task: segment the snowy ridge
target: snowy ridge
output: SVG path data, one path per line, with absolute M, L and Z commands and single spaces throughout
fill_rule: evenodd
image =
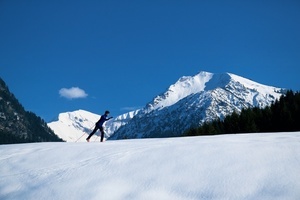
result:
M 234 96 L 240 96 L 241 99 L 246 98 L 246 101 L 254 106 L 260 106 L 259 101 L 264 105 L 260 105 L 263 106 L 269 105 L 267 98 L 263 95 L 269 95 L 274 100 L 282 95 L 281 88 L 278 88 L 264 85 L 236 75 L 230 73 L 218 74 L 214 74 L 207 72 L 201 72 L 193 76 L 185 76 L 179 79 L 175 84 L 171 85 L 167 91 L 161 95 L 155 98 L 152 102 L 147 105 L 147 112 L 157 109 L 161 109 L 170 106 L 191 95 L 198 93 L 221 89 L 231 91 Z M 243 96 L 239 95 L 240 92 L 244 92 Z
M 193 126 L 199 126 L 204 122 L 219 118 L 223 119 L 227 115 L 233 112 L 240 112 L 243 108 L 254 107 L 264 107 L 269 105 L 277 99 L 283 94 L 284 90 L 280 88 L 264 85 L 236 75 L 230 73 L 214 74 L 207 72 L 201 72 L 193 76 L 186 76 L 179 79 L 175 84 L 171 85 L 165 93 L 154 98 L 152 102 L 148 103 L 136 116 L 125 125 L 119 128 L 109 139 L 156 137 L 164 137 L 177 136 L 181 135 L 184 131 Z
M 80 200 L 84 199 L 95 200 L 103 199 L 116 200 L 139 200 L 150 199 L 177 200 L 221 199 L 236 200 L 246 199 L 253 200 L 295 200 L 300 199 L 300 164 L 299 160 L 300 150 L 300 132 L 286 133 L 236 134 L 228 135 L 177 138 L 107 141 L 103 143 L 39 143 L 8 145 L 0 145 L 0 199 L 19 199 L 34 200 L 39 199 Z
M 205 87 L 205 83 L 211 79 L 213 75 L 212 73 L 206 72 L 200 72 L 200 73 L 194 76 L 184 76 L 179 79 L 175 84 L 171 85 L 167 91 L 161 95 L 157 96 L 152 102 L 147 105 L 147 110 L 148 112 L 156 109 L 161 109 L 165 107 L 170 106 L 176 103 L 180 100 L 186 97 L 191 94 L 196 93 L 203 91 Z
M 284 94 L 285 89 L 271 86 L 264 85 L 253 81 L 233 74 L 229 74 L 233 81 L 231 85 L 231 87 L 235 89 L 233 85 L 235 82 L 236 88 L 237 89 L 232 91 L 240 91 L 245 90 L 244 88 L 250 92 L 247 92 L 244 91 L 243 98 L 246 98 L 246 101 L 250 103 L 254 106 L 263 107 L 270 105 L 270 101 L 272 102 L 279 98 L 282 94 Z M 237 92 L 233 95 L 239 96 Z

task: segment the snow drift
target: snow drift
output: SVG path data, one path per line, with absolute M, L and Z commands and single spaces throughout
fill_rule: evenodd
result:
M 226 199 L 235 200 L 246 199 L 261 200 L 268 199 L 272 200 L 277 199 L 293 200 L 300 199 L 300 132 L 293 133 L 272 133 L 210 136 L 179 138 L 122 140 L 88 143 L 44 143 L 9 145 L 0 145 L 0 199 L 54 199 L 58 200 L 71 199 L 113 199 L 131 200 L 150 199 L 168 199 L 172 200 L 181 199 L 185 200 L 200 199 Z

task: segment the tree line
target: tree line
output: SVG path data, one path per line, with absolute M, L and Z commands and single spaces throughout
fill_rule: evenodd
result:
M 289 90 L 271 105 L 264 108 L 260 108 L 256 107 L 243 109 L 239 114 L 235 112 L 227 116 L 222 120 L 219 119 L 208 122 L 206 122 L 199 127 L 192 128 L 185 132 L 183 136 L 215 135 L 218 134 L 245 133 L 262 132 L 281 132 L 300 131 L 300 93 Z

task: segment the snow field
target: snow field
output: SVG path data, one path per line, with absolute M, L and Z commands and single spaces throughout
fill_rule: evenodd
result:
M 11 145 L 0 145 L 0 199 L 151 199 L 273 199 L 300 199 L 300 132 L 293 133 L 272 133 L 192 137 L 180 138 L 152 139 L 120 140 L 101 143 L 42 143 Z

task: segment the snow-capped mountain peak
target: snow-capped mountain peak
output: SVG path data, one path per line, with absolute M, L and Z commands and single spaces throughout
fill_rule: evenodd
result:
M 254 107 L 264 107 L 271 104 L 283 94 L 283 89 L 265 85 L 255 82 L 246 78 L 229 73 L 225 73 L 215 74 L 207 72 L 201 72 L 193 76 L 185 76 L 180 78 L 177 82 L 170 86 L 166 92 L 156 97 L 149 103 L 131 120 L 124 126 L 123 126 L 110 138 L 112 139 L 150 137 L 158 137 L 177 136 L 181 134 L 186 130 L 192 126 L 199 126 L 204 122 L 219 118 L 223 118 L 227 115 L 233 112 L 240 112 L 243 108 Z
M 253 81 L 246 78 L 229 73 L 225 73 L 215 74 L 207 72 L 202 71 L 194 76 L 184 76 L 179 79 L 176 83 L 171 85 L 166 92 L 154 98 L 154 100 L 147 105 L 147 112 L 158 109 L 159 110 L 169 106 L 171 106 L 187 96 L 205 91 L 216 90 L 214 89 L 220 88 L 225 89 L 234 86 L 232 90 L 236 89 L 241 90 L 247 90 L 251 91 L 255 93 L 257 92 L 263 94 L 269 94 L 277 98 L 282 94 L 280 88 L 273 87 L 264 85 Z
M 154 98 L 154 100 L 150 103 L 147 106 L 148 111 L 150 110 L 161 109 L 165 107 L 170 106 L 174 104 L 180 100 L 186 97 L 191 94 L 200 92 L 204 90 L 205 88 L 205 83 L 211 79 L 213 75 L 212 73 L 206 72 L 199 72 L 201 73 L 194 75 L 196 76 L 184 76 L 179 79 L 176 83 L 171 85 L 166 92 Z
M 99 119 L 100 115 L 99 115 L 83 110 L 80 109 L 72 112 L 70 112 L 60 113 L 58 117 L 58 121 L 63 122 L 67 125 L 72 125 L 75 123 L 73 122 L 78 122 L 78 125 L 82 126 L 85 122 L 89 123 L 86 125 L 90 125 L 90 121 L 92 120 L 94 121 Z
M 89 134 L 92 130 L 94 127 L 95 122 L 99 120 L 100 116 L 100 115 L 95 114 L 84 110 L 75 110 L 77 111 L 70 112 L 60 113 L 58 117 L 58 119 L 59 120 L 48 123 L 48 126 L 61 138 L 66 141 L 70 142 L 78 141 L 76 140 L 80 139 L 80 141 L 85 141 L 86 137 L 79 138 L 84 134 Z

